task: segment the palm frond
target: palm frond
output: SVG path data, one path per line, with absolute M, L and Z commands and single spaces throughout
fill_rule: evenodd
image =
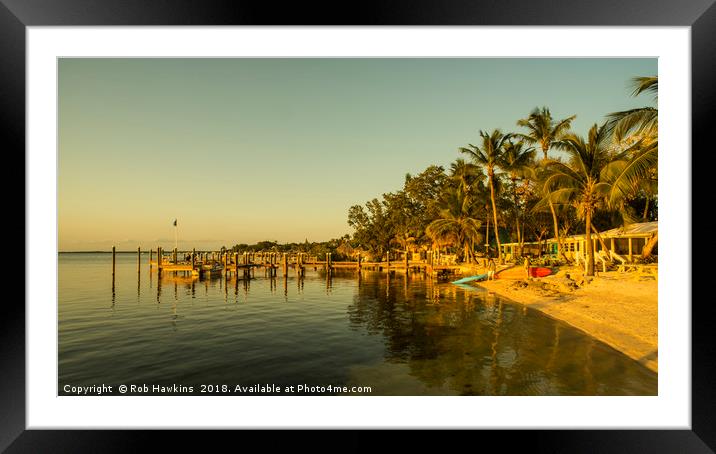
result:
M 632 96 L 637 96 L 644 92 L 648 92 L 653 93 L 655 98 L 658 96 L 658 76 L 643 76 L 639 77 L 634 77 L 632 80 L 633 89 Z
M 656 136 L 658 131 L 658 110 L 651 107 L 644 107 L 625 111 L 614 112 L 607 115 L 608 120 L 607 125 L 608 130 L 614 137 L 616 141 L 623 141 L 628 135 L 651 136 Z
M 625 198 L 632 194 L 634 188 L 639 186 L 644 180 L 649 178 L 651 172 L 658 164 L 658 144 L 654 144 L 636 153 L 632 159 L 626 160 L 619 160 L 609 164 L 602 170 L 602 177 L 612 185 L 608 195 L 608 202 L 609 206 L 616 206 Z

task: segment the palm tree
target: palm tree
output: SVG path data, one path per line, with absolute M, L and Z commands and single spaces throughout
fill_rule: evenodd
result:
M 648 139 L 656 139 L 658 130 L 658 109 L 651 107 L 644 107 L 625 111 L 615 112 L 608 115 L 608 128 L 613 134 L 616 141 L 621 141 L 630 137 L 632 141 Z M 653 93 L 655 101 L 657 99 L 658 91 L 658 76 L 636 77 L 632 79 L 632 83 L 633 89 L 632 96 L 637 96 L 645 92 Z
M 605 199 L 609 193 L 612 185 L 604 174 L 611 164 L 621 159 L 611 153 L 609 147 L 609 132 L 606 124 L 599 127 L 595 124 L 589 131 L 587 140 L 572 133 L 566 135 L 555 145 L 567 153 L 570 159 L 569 164 L 552 160 L 547 162 L 546 166 L 550 172 L 545 183 L 548 200 L 555 200 L 562 203 L 571 203 L 575 205 L 579 215 L 585 219 L 585 232 L 587 276 L 594 276 L 594 248 L 591 240 L 592 222 L 592 217 L 596 209 Z
M 503 134 L 499 129 L 495 129 L 492 134 L 482 131 L 479 132 L 482 139 L 482 146 L 480 147 L 469 143 L 467 147 L 460 147 L 460 152 L 468 154 L 476 165 L 484 166 L 487 174 L 490 188 L 490 196 L 493 214 L 494 229 L 498 252 L 498 259 L 502 261 L 502 254 L 497 223 L 497 213 L 495 201 L 495 183 L 495 170 L 499 166 L 504 149 L 504 143 L 511 138 L 511 134 Z
M 524 141 L 514 142 L 507 140 L 504 145 L 504 150 L 499 165 L 508 175 L 511 182 L 513 201 L 515 212 L 516 236 L 518 244 L 522 244 L 522 240 L 520 230 L 520 205 L 518 199 L 518 189 L 517 180 L 521 178 L 530 177 L 532 174 L 532 166 L 534 161 L 535 153 L 534 147 L 525 147 Z
M 450 175 L 458 184 L 459 188 L 465 192 L 466 194 L 471 192 L 475 188 L 475 184 L 478 183 L 484 179 L 484 175 L 481 170 L 480 167 L 472 163 L 466 162 L 464 159 L 460 158 L 451 163 L 450 169 Z
M 540 108 L 535 108 L 526 119 L 521 119 L 517 121 L 517 125 L 528 129 L 528 134 L 517 134 L 515 135 L 529 144 L 538 144 L 543 152 L 543 160 L 548 159 L 548 153 L 554 142 L 560 140 L 561 137 L 568 132 L 572 121 L 576 118 L 576 114 L 557 122 L 554 121 L 548 108 L 544 107 Z
M 568 132 L 572 121 L 576 118 L 576 114 L 557 122 L 553 120 L 551 113 L 547 107 L 533 109 L 527 118 L 518 120 L 517 125 L 528 129 L 528 134 L 518 134 L 516 135 L 530 144 L 539 144 L 543 154 L 543 164 L 548 158 L 548 152 L 554 143 L 559 140 Z M 558 219 L 553 202 L 549 199 L 549 205 L 553 220 L 555 237 L 557 244 L 557 256 L 560 257 L 562 253 L 559 231 L 559 226 Z
M 440 218 L 433 221 L 426 227 L 426 232 L 436 243 L 453 244 L 463 248 L 464 260 L 472 262 L 474 259 L 473 246 L 476 241 L 482 241 L 480 230 L 481 222 L 473 217 L 471 212 L 472 204 L 471 197 L 459 188 L 448 188 L 443 195 L 440 202 L 441 207 Z
M 410 231 L 404 228 L 403 228 L 396 234 L 393 240 L 395 243 L 402 247 L 403 250 L 407 257 L 409 251 L 409 247 L 415 243 L 416 239 L 415 237 L 411 235 Z
M 641 219 L 646 222 L 649 209 L 649 201 L 657 194 L 658 168 L 658 109 L 651 107 L 644 107 L 636 109 L 608 114 L 608 127 L 612 134 L 616 147 L 620 149 L 631 148 L 633 152 L 628 163 L 612 168 L 612 177 L 615 183 L 610 198 L 610 204 L 623 206 L 624 200 L 640 193 L 645 195 L 645 205 Z M 653 93 L 655 102 L 658 94 L 658 77 L 636 77 L 632 79 L 633 91 L 632 96 L 637 96 L 645 92 Z M 636 219 L 626 212 L 625 219 L 630 222 Z

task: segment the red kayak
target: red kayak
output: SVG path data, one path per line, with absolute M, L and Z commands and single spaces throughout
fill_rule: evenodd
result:
M 519 266 L 515 266 L 498 272 L 496 274 L 496 278 L 501 279 L 525 279 L 525 271 L 524 267 Z M 530 277 L 542 277 L 550 275 L 552 271 L 550 268 L 542 267 L 530 267 Z

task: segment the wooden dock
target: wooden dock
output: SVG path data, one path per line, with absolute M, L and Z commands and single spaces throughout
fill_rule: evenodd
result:
M 300 276 L 304 274 L 306 269 L 322 270 L 330 273 L 334 270 L 370 270 L 401 273 L 421 272 L 434 277 L 453 275 L 458 276 L 462 274 L 464 267 L 453 264 L 436 263 L 429 253 L 427 259 L 410 261 L 407 256 L 402 260 L 392 260 L 366 262 L 359 257 L 354 261 L 333 261 L 330 253 L 326 254 L 324 261 L 304 253 L 279 253 L 275 252 L 253 253 L 241 253 L 226 251 L 199 252 L 195 250 L 182 252 L 174 250 L 167 254 L 161 247 L 149 251 L 149 271 L 160 274 L 169 273 L 176 276 L 194 277 L 198 278 L 222 276 L 249 279 L 255 277 L 257 269 L 264 271 L 265 276 L 277 276 L 280 269 L 284 276 L 288 275 L 289 269 L 293 269 Z M 141 249 L 137 248 L 137 271 L 141 270 Z M 112 250 L 112 275 L 115 270 L 115 248 Z

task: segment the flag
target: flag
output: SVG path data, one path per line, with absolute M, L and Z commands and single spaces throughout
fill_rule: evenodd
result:
M 176 218 L 173 222 L 173 226 L 177 226 L 177 220 Z

